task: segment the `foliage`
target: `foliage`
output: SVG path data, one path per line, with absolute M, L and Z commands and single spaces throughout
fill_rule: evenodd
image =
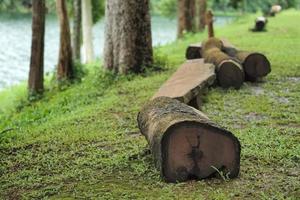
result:
M 92 11 L 93 23 L 95 23 L 101 19 L 104 15 L 105 9 L 105 0 L 92 0 Z
M 156 1 L 152 1 L 152 8 L 154 12 L 155 13 L 163 16 L 170 17 L 172 18 L 176 16 L 177 10 L 177 0 L 154 0 Z
M 49 90 L 49 82 L 43 100 L 28 103 L 26 99 L 26 85 L 20 86 L 16 89 L 0 92 L 0 198 L 7 199 L 297 199 L 299 195 L 299 172 L 300 150 L 299 146 L 300 102 L 300 56 L 300 43 L 298 23 L 300 13 L 292 10 L 283 12 L 275 18 L 270 19 L 267 32 L 253 33 L 247 30 L 253 23 L 254 15 L 243 16 L 228 27 L 216 28 L 216 34 L 227 38 L 239 48 L 266 53 L 272 64 L 272 72 L 264 83 L 245 83 L 240 90 L 213 88 L 209 89 L 203 109 L 212 120 L 234 132 L 242 143 L 241 176 L 234 180 L 227 180 L 225 174 L 225 181 L 216 179 L 178 184 L 167 184 L 160 179 L 159 172 L 155 170 L 153 159 L 148 152 L 149 148 L 144 137 L 139 133 L 136 122 L 136 116 L 140 108 L 170 76 L 185 59 L 184 54 L 186 46 L 206 38 L 206 33 L 190 35 L 167 46 L 159 47 L 157 63 L 163 63 L 163 57 L 168 57 L 168 66 L 165 71 L 151 71 L 147 77 L 139 75 L 119 76 L 99 70 L 99 64 L 87 67 L 90 72 L 80 81 L 62 91 Z

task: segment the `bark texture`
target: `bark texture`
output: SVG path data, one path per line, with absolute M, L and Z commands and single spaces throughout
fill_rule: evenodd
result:
M 59 18 L 60 26 L 60 41 L 59 56 L 57 68 L 57 76 L 58 80 L 70 79 L 73 78 L 73 67 L 72 58 L 71 39 L 70 32 L 69 21 L 67 13 L 67 9 L 65 0 L 57 0 L 56 3 L 57 9 L 57 13 Z
M 207 7 L 207 3 L 206 0 L 198 0 L 198 9 L 199 13 L 198 14 L 199 18 L 198 23 L 198 29 L 199 31 L 203 31 L 205 28 L 206 23 L 205 20 L 205 15 Z
M 108 0 L 106 3 L 106 17 L 105 34 L 104 57 L 104 67 L 109 70 L 125 74 L 131 71 L 134 72 L 140 72 L 144 70 L 144 67 L 152 66 L 153 58 L 152 42 L 151 31 L 151 25 L 149 9 L 149 0 L 139 0 L 141 1 L 131 0 L 124 1 L 118 0 Z
M 94 56 L 93 37 L 92 30 L 93 26 L 92 15 L 92 7 L 91 0 L 81 0 L 82 4 L 82 20 L 83 40 L 84 58 L 84 62 L 87 63 L 91 62 L 94 60 Z
M 209 39 L 203 42 L 202 45 L 201 53 L 203 57 L 205 60 L 205 62 L 212 63 L 216 66 L 216 70 L 217 78 L 219 85 L 224 88 L 234 87 L 235 89 L 239 89 L 242 85 L 244 81 L 245 77 L 243 69 L 241 65 L 231 57 L 226 54 L 222 52 L 223 46 L 223 42 L 220 40 L 216 38 L 209 38 Z
M 44 77 L 43 79 L 44 65 L 44 45 L 45 23 L 45 1 L 43 0 L 33 0 L 32 3 L 32 36 L 31 53 L 30 68 L 29 73 L 28 86 L 29 94 L 39 93 L 43 92 L 44 87 L 43 83 Z
M 74 0 L 73 3 L 73 11 L 74 15 L 73 20 L 73 26 L 72 43 L 72 51 L 73 59 L 76 60 L 80 60 L 80 56 L 81 38 L 81 0 Z
M 195 28 L 195 10 L 196 12 L 195 0 L 178 0 L 178 32 L 177 34 L 179 38 L 182 37 L 184 32 L 193 32 Z
M 200 99 L 206 89 L 213 84 L 216 78 L 215 71 L 215 66 L 208 63 L 204 63 L 204 59 L 197 59 L 195 60 L 190 60 L 185 62 L 169 79 L 165 82 L 154 96 L 153 99 L 160 96 L 165 96 L 173 98 L 178 100 L 184 103 L 189 104 L 198 109 L 201 107 L 201 103 Z
M 200 179 L 212 177 L 216 175 L 216 169 L 225 173 L 229 173 L 230 178 L 237 177 L 239 173 L 240 157 L 240 144 L 237 138 L 230 132 L 220 127 L 212 122 L 201 112 L 176 100 L 166 97 L 158 97 L 147 103 L 140 111 L 137 119 L 140 131 L 146 138 L 149 144 L 154 157 L 156 166 L 160 171 L 163 178 L 168 182 L 186 181 L 192 179 Z

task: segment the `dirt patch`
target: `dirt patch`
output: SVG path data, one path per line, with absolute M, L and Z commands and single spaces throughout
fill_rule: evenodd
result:
M 247 121 L 260 121 L 265 119 L 268 117 L 255 113 L 256 112 L 252 112 L 248 113 L 248 114 L 244 116 L 244 119 Z
M 263 88 L 262 88 L 258 86 L 254 86 L 252 87 L 251 88 L 252 94 L 257 95 L 255 96 L 262 95 L 265 93 Z

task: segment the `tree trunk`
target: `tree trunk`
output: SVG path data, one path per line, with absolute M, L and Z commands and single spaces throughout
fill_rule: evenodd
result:
M 198 24 L 199 22 L 198 26 L 198 30 L 200 31 L 203 31 L 205 28 L 206 23 L 205 20 L 205 15 L 207 7 L 207 5 L 206 0 L 198 0 L 198 8 L 199 14 L 198 12 L 199 19 Z
M 87 63 L 92 62 L 94 59 L 93 37 L 92 30 L 93 26 L 92 15 L 92 7 L 91 0 L 82 0 L 82 21 L 83 39 L 84 57 L 84 62 Z
M 73 3 L 73 13 L 74 11 L 73 26 L 72 44 L 72 51 L 73 59 L 75 60 L 79 60 L 80 62 L 80 56 L 81 38 L 81 0 L 74 0 Z
M 220 86 L 224 88 L 235 87 L 233 88 L 239 89 L 242 85 L 245 78 L 244 72 L 242 67 L 238 62 L 234 61 L 231 57 L 226 54 L 222 52 L 223 46 L 223 45 L 222 41 L 216 38 L 211 38 L 202 43 L 202 51 L 201 53 L 206 62 L 211 63 L 213 63 L 216 67 L 217 80 Z
M 195 0 L 178 0 L 178 36 L 179 38 L 182 37 L 184 32 L 192 32 L 194 31 L 195 23 Z
M 140 72 L 144 70 L 144 67 L 151 66 L 153 61 L 153 59 L 151 29 L 151 24 L 149 10 L 149 0 L 142 0 L 138 1 L 132 0 L 123 1 L 119 0 L 108 0 L 106 3 L 106 16 L 105 35 L 104 58 L 104 67 L 109 70 L 119 73 L 125 74 L 131 71 L 134 72 Z
M 68 21 L 67 9 L 65 0 L 57 0 L 56 3 L 57 9 L 57 13 L 59 18 L 60 24 L 60 39 L 59 58 L 57 68 L 57 76 L 58 80 L 70 79 L 73 78 L 73 71 L 72 54 L 71 43 L 70 34 L 69 19 Z
M 176 100 L 166 97 L 158 97 L 145 105 L 139 113 L 137 119 L 140 131 L 146 138 L 149 144 L 154 157 L 156 166 L 160 171 L 163 178 L 168 182 L 186 181 L 192 179 L 203 179 L 218 176 L 218 171 L 229 175 L 230 178 L 237 177 L 239 173 L 240 159 L 240 144 L 237 138 L 230 132 L 221 128 L 212 122 L 201 112 Z
M 29 95 L 30 95 L 38 93 L 42 93 L 44 88 L 43 82 L 44 78 L 43 76 L 44 68 L 44 45 L 45 23 L 45 1 L 43 0 L 33 0 L 32 3 L 32 38 L 31 55 L 29 75 L 28 84 Z

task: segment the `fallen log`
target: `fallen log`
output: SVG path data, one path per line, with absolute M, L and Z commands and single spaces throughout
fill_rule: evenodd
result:
M 209 38 L 209 39 L 203 42 L 202 45 L 201 54 L 205 60 L 205 62 L 211 63 L 215 65 L 216 66 L 216 70 L 217 80 L 220 86 L 224 88 L 234 87 L 235 89 L 239 89 L 242 85 L 244 81 L 245 76 L 244 73 L 242 66 L 235 60 L 234 59 L 223 52 L 222 53 L 223 46 L 223 42 L 220 40 L 216 38 Z
M 137 118 L 139 128 L 141 132 L 146 138 L 150 146 L 151 151 L 154 157 L 156 167 L 160 170 L 162 177 L 168 182 L 180 182 L 195 179 L 203 179 L 217 176 L 221 173 L 228 175 L 229 178 L 234 178 L 238 176 L 240 164 L 240 144 L 237 138 L 230 132 L 218 126 L 212 122 L 201 112 L 177 100 L 167 97 L 158 97 L 147 103 L 140 111 Z
M 223 51 L 230 56 L 236 58 L 242 65 L 245 72 L 245 79 L 248 81 L 256 81 L 268 75 L 271 71 L 271 65 L 269 61 L 266 56 L 260 53 L 256 52 L 252 52 L 240 50 L 236 49 L 233 45 L 226 40 L 222 40 L 224 45 Z
M 255 32 L 260 32 L 265 30 L 266 25 L 268 21 L 266 17 L 257 17 L 255 21 L 255 27 L 251 30 Z
M 266 56 L 260 53 L 256 52 L 252 52 L 239 50 L 233 45 L 226 40 L 222 38 L 223 46 L 222 51 L 224 52 L 231 57 L 233 57 L 241 63 L 243 67 L 245 74 L 245 80 L 250 81 L 255 81 L 260 79 L 268 75 L 271 71 L 271 65 L 269 61 Z M 202 51 L 202 46 L 199 42 L 198 44 L 193 44 L 188 47 L 186 51 L 186 58 L 189 59 L 198 59 L 203 57 L 201 53 Z
M 201 104 L 201 97 L 205 90 L 214 83 L 216 78 L 215 71 L 215 66 L 208 63 L 204 63 L 204 59 L 196 59 L 194 60 L 190 60 L 181 65 L 177 71 L 164 83 L 158 91 L 153 97 L 154 98 L 161 96 L 165 96 L 173 98 L 192 106 L 200 110 Z

